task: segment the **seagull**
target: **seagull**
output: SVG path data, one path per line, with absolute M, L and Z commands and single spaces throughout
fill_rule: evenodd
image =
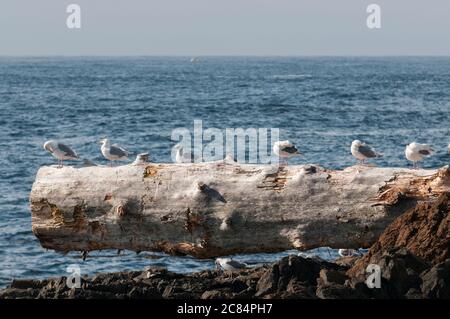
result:
M 131 153 L 127 151 L 123 148 L 116 144 L 110 145 L 110 143 L 109 139 L 105 138 L 100 141 L 101 147 L 101 152 L 105 158 L 109 160 L 112 167 L 112 161 L 125 160 L 126 160 Z
M 350 257 L 359 256 L 363 255 L 357 250 L 353 249 L 340 249 L 339 248 L 338 253 L 341 257 Z
M 448 152 L 449 155 L 450 153 L 450 143 L 449 143 L 447 148 Z
M 58 142 L 54 140 L 50 140 L 46 142 L 45 142 L 43 148 L 44 146 L 44 149 L 51 153 L 54 157 L 58 159 L 58 168 L 62 168 L 63 166 L 63 161 L 66 160 L 75 160 L 79 159 L 79 157 L 75 151 L 73 149 L 66 145 L 62 143 Z
M 229 272 L 232 276 L 232 271 L 234 270 L 247 268 L 247 264 L 236 261 L 230 258 L 216 258 L 215 262 L 216 266 L 217 269 L 221 269 L 221 270 Z
M 418 168 L 417 163 L 417 162 L 422 160 L 426 157 L 433 155 L 435 152 L 433 148 L 430 145 L 413 142 L 406 146 L 405 153 L 405 155 L 408 160 L 413 162 L 413 168 Z
M 358 163 L 364 164 L 365 159 L 382 157 L 383 155 L 382 154 L 377 152 L 371 147 L 367 145 L 359 140 L 354 140 L 351 145 L 351 153 L 358 161 Z
M 176 150 L 175 158 L 175 162 L 178 163 L 191 163 L 193 162 L 193 158 L 192 153 L 190 153 L 184 152 L 183 147 L 182 145 L 178 144 L 174 146 L 174 150 Z
M 288 140 L 284 140 L 286 141 L 279 141 L 275 142 L 273 146 L 273 150 L 274 154 L 281 158 L 285 159 L 286 164 L 287 166 L 287 159 L 296 156 L 300 156 L 302 155 L 293 143 L 292 143 Z

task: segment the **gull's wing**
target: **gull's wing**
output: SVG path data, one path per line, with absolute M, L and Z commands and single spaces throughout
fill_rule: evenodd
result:
M 431 155 L 432 153 L 432 151 L 424 149 L 423 150 L 419 150 L 419 153 L 422 155 Z
M 380 156 L 380 154 L 376 153 L 370 146 L 364 145 L 360 145 L 358 148 L 358 152 L 362 154 L 363 155 L 368 158 L 372 158 Z
M 244 263 L 243 263 L 233 260 L 231 260 L 227 262 L 228 264 L 229 265 L 234 268 L 245 268 L 248 266 Z
M 426 144 L 422 144 L 421 146 L 420 144 L 420 148 L 418 152 L 422 155 L 429 156 L 429 155 L 433 155 L 435 151 L 434 150 L 430 145 Z
M 58 143 L 57 146 L 61 151 L 65 153 L 66 156 L 69 156 L 74 158 L 78 158 L 78 156 L 74 150 L 73 150 L 68 146 L 62 143 Z
M 297 154 L 299 153 L 298 149 L 294 146 L 286 146 L 288 147 L 283 147 L 282 146 L 281 151 L 291 154 Z
M 110 150 L 110 154 L 115 156 L 122 157 L 126 157 L 128 156 L 128 152 L 124 149 L 116 144 L 112 145 L 111 144 Z

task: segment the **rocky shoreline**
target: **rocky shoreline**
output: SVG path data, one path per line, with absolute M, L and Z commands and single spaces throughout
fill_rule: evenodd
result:
M 396 219 L 384 232 L 366 255 L 360 258 L 348 257 L 329 262 L 316 258 L 308 258 L 291 255 L 271 265 L 236 271 L 230 273 L 210 270 L 186 275 L 177 274 L 156 268 L 139 271 L 102 274 L 91 277 L 83 277 L 81 289 L 71 289 L 67 287 L 65 277 L 42 280 L 14 280 L 9 287 L 0 291 L 0 299 L 17 298 L 82 298 L 87 299 L 110 298 L 189 299 L 244 299 L 265 298 L 297 299 L 402 298 L 412 299 L 431 298 L 450 299 L 450 194 L 444 194 L 432 202 L 421 203 Z M 369 288 L 366 283 L 367 277 L 366 269 L 370 264 L 379 266 L 381 277 L 380 288 Z

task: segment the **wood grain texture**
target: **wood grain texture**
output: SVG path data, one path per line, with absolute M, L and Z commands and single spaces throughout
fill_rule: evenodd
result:
M 419 201 L 423 201 L 449 190 L 450 177 L 448 166 L 438 170 L 412 170 L 400 168 L 381 168 L 365 166 L 355 166 L 340 170 L 328 170 L 316 165 L 298 165 L 278 168 L 266 165 L 238 164 L 230 160 L 210 163 L 178 164 L 143 163 L 116 167 L 40 167 L 30 196 L 33 230 L 43 247 L 64 252 L 74 250 L 87 251 L 112 248 L 139 251 L 162 251 L 172 254 L 187 254 L 202 258 L 207 258 L 235 253 L 274 252 L 293 248 L 303 250 L 324 246 L 339 248 L 368 247 L 375 241 L 388 224 Z

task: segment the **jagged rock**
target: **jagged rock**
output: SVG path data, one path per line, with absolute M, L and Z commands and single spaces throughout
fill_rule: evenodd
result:
M 353 267 L 357 260 L 358 261 L 360 258 L 360 256 L 343 256 L 345 257 L 341 257 L 333 261 L 338 265 L 344 267 L 349 268 Z
M 381 288 L 368 289 L 363 287 L 359 287 L 360 291 L 375 298 L 403 298 L 406 293 L 412 288 L 416 289 L 420 287 L 421 281 L 419 274 L 424 270 L 429 268 L 429 264 L 421 259 L 413 255 L 404 248 L 399 249 L 392 249 L 383 253 L 381 256 L 377 255 L 378 259 L 372 256 L 371 263 L 379 266 L 381 274 Z M 352 287 L 356 288 L 357 283 L 366 286 L 365 283 L 366 277 L 365 273 L 357 273 L 356 276 L 351 276 L 352 272 L 348 271 L 346 275 L 350 275 L 352 282 Z
M 334 284 L 338 284 L 342 285 L 347 281 L 348 277 L 344 272 L 331 269 L 321 269 L 320 274 L 319 272 L 319 277 L 318 281 L 319 285 L 328 286 Z
M 385 252 L 397 248 L 405 248 L 412 254 L 434 265 L 450 258 L 450 193 L 444 193 L 436 201 L 429 203 L 421 203 L 407 212 L 397 218 L 392 224 L 387 227 L 378 240 L 364 257 L 357 261 L 353 267 L 348 272 L 349 276 L 354 277 L 363 274 L 368 264 L 377 264 Z
M 450 258 L 444 262 L 439 264 L 421 274 L 422 283 L 421 290 L 423 295 L 428 298 L 441 298 L 450 299 Z
M 208 290 L 203 293 L 200 298 L 203 299 L 225 299 L 227 295 L 227 293 L 223 291 L 219 290 Z
M 338 270 L 343 268 L 338 265 L 314 258 L 305 258 L 297 256 L 289 256 L 283 258 L 277 263 L 273 264 L 271 268 L 266 270 L 258 282 L 256 289 L 257 292 L 255 296 L 258 297 L 268 296 L 272 298 L 278 295 L 286 295 L 285 291 L 288 291 L 288 286 L 291 294 L 301 294 L 299 295 L 311 297 L 310 292 L 304 290 L 303 287 L 315 287 L 317 279 L 321 270 L 321 269 Z M 302 287 L 297 291 L 293 288 L 298 287 Z
M 352 299 L 357 298 L 359 297 L 351 287 L 339 284 L 333 284 L 329 285 L 319 285 L 316 292 L 317 297 L 321 299 Z

